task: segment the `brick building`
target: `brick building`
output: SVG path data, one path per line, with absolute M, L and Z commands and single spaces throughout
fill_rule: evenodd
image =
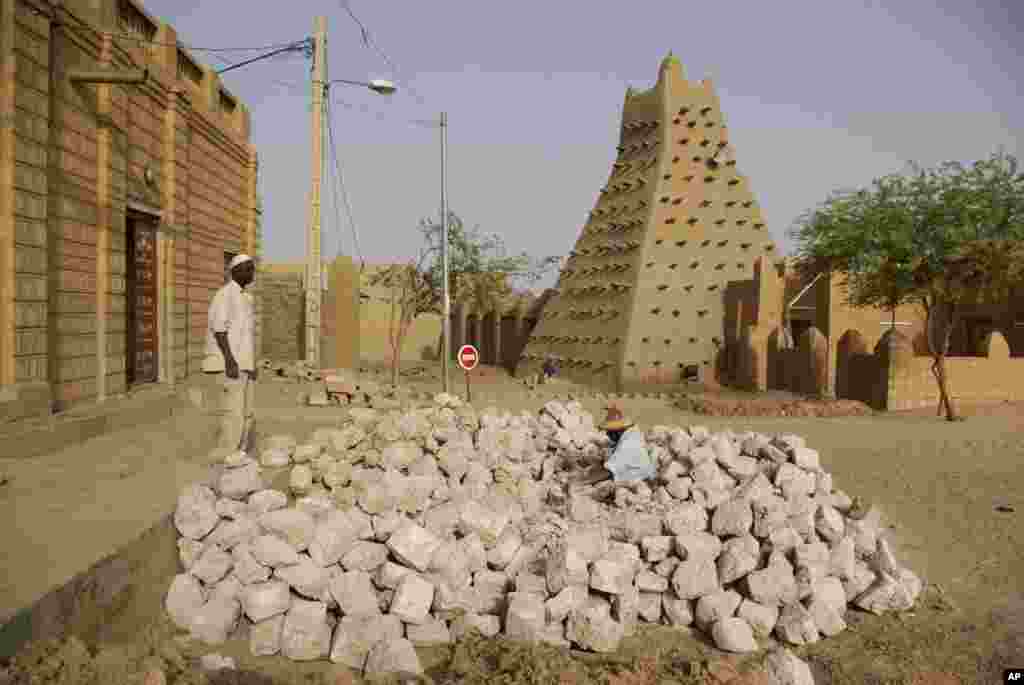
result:
M 147 384 L 172 383 L 198 371 L 203 353 L 208 302 L 225 280 L 225 263 L 234 253 L 260 253 L 260 211 L 257 196 L 257 155 L 251 143 L 249 112 L 220 82 L 217 74 L 180 46 L 174 28 L 151 17 L 134 0 L 0 0 L 0 116 L 4 117 L 0 129 L 0 415 L 12 419 L 104 399 Z
M 560 359 L 564 375 L 576 380 L 614 389 L 676 384 L 691 369 L 708 378 L 722 347 L 723 294 L 729 281 L 749 278 L 756 259 L 775 250 L 747 178 L 739 174 L 718 99 L 710 81 L 688 82 L 678 59 L 670 55 L 661 64 L 656 85 L 647 92 L 626 92 L 618 152 L 610 176 L 559 278 L 555 294 L 547 304 L 520 360 L 518 373 L 534 371 L 547 353 Z

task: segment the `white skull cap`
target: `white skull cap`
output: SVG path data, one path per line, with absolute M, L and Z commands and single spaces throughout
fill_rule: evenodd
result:
M 238 254 L 230 261 L 229 266 L 229 270 L 232 270 L 236 267 L 246 262 L 251 262 L 253 258 L 245 254 Z

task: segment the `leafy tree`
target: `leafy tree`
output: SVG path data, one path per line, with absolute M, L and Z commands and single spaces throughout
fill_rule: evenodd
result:
M 802 215 L 790 232 L 796 243 L 797 265 L 805 277 L 825 269 L 843 275 L 850 305 L 890 308 L 907 303 L 919 304 L 925 314 L 933 373 L 939 390 L 939 409 L 950 422 L 958 418 L 949 390 L 945 360 L 963 305 L 1005 302 L 1011 291 L 1022 283 L 1024 272 L 1024 176 L 1017 158 L 1002 151 L 968 165 L 950 161 L 928 169 L 912 163 L 907 173 L 889 175 L 875 180 L 869 188 L 835 193 L 820 206 Z
M 511 292 L 513 285 L 535 283 L 560 261 L 558 257 L 534 258 L 526 254 L 508 255 L 501 236 L 483 233 L 480 228 L 466 229 L 459 216 L 449 212 L 449 267 L 451 300 L 486 312 Z M 418 225 L 425 244 L 417 257 L 409 262 L 380 269 L 369 276 L 366 285 L 388 287 L 391 306 L 389 325 L 389 344 L 392 349 L 392 384 L 398 385 L 401 351 L 406 335 L 414 320 L 422 314 L 441 314 L 443 296 L 441 250 L 442 235 L 440 222 L 422 219 Z M 438 340 L 438 356 L 442 341 Z
M 489 309 L 510 293 L 513 288 L 533 285 L 559 264 L 559 256 L 535 258 L 524 252 L 513 255 L 508 254 L 503 240 L 499 235 L 483 233 L 479 226 L 469 229 L 454 212 L 449 212 L 449 290 L 452 301 L 468 305 L 481 311 Z M 426 245 L 429 277 L 440 298 L 442 289 L 443 269 L 441 257 L 442 237 L 441 222 L 431 219 L 421 219 L 419 227 Z

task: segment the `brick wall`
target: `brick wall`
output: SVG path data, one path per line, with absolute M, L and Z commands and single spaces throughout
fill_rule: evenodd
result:
M 156 228 L 157 354 L 161 380 L 171 381 L 199 371 L 205 340 L 207 306 L 214 291 L 223 284 L 223 251 L 257 253 L 256 156 L 250 141 L 248 114 L 243 105 L 223 108 L 218 76 L 179 49 L 175 29 L 148 16 L 140 6 L 115 0 L 70 0 L 58 6 L 42 0 L 0 0 L 0 60 L 5 74 L 0 86 L 0 111 L 14 112 L 14 127 L 0 126 L 0 285 L 0 382 L 6 399 L 17 385 L 45 384 L 57 409 L 125 391 L 127 324 L 127 220 L 133 212 Z M 69 71 L 125 70 L 147 66 L 150 78 L 140 84 L 106 84 L 71 81 Z M 119 38 L 126 31 L 139 33 L 140 41 Z M 119 23 L 125 13 L 132 15 L 129 23 Z M 60 28 L 51 29 L 50 14 Z
M 257 278 L 261 292 L 262 312 L 260 319 L 262 324 L 260 355 L 265 358 L 284 361 L 298 360 L 305 358 L 304 335 L 304 320 L 303 267 L 272 264 L 261 265 Z
M 261 294 L 262 312 L 259 317 L 261 328 L 261 339 L 258 349 L 261 357 L 281 361 L 306 359 L 305 330 L 304 264 L 266 263 L 260 267 L 256 282 Z M 321 296 L 321 361 L 325 368 L 351 365 L 352 361 L 344 362 L 339 356 L 351 359 L 352 355 L 338 354 L 339 316 L 350 320 L 345 329 L 351 328 L 352 311 L 339 310 L 339 299 L 345 299 L 345 293 L 339 293 L 339 270 L 352 269 L 351 259 L 339 258 L 338 262 L 324 265 L 324 271 L 329 287 Z M 355 304 L 354 296 L 350 301 Z

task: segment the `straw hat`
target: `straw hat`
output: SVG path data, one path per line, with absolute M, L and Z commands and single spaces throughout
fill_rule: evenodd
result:
M 635 424 L 632 420 L 625 418 L 621 409 L 614 405 L 607 406 L 607 415 L 605 420 L 600 427 L 603 430 L 623 430 L 633 426 Z

